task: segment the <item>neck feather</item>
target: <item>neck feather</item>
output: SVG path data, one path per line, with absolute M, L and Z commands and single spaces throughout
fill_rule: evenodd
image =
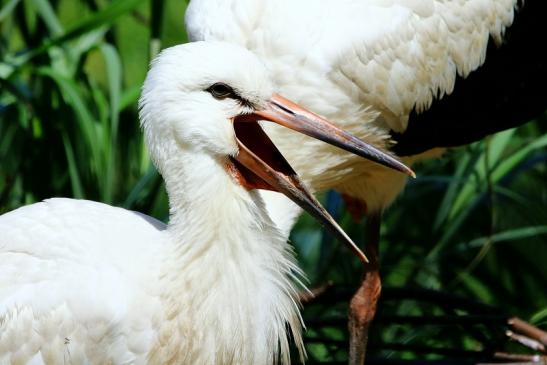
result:
M 299 280 L 294 276 L 300 274 L 291 249 L 268 217 L 259 194 L 255 191 L 248 192 L 234 181 L 224 169 L 225 159 L 216 159 L 202 153 L 185 152 L 183 161 L 174 160 L 162 169 L 169 195 L 171 219 L 167 229 L 173 246 L 167 261 L 164 278 L 167 291 L 172 330 L 180 334 L 171 338 L 184 338 L 185 343 L 177 349 L 187 363 L 241 363 L 270 364 L 279 359 L 283 363 L 289 363 L 288 327 L 302 355 L 301 320 L 297 304 L 297 292 L 293 283 Z M 192 335 L 188 336 L 189 327 Z

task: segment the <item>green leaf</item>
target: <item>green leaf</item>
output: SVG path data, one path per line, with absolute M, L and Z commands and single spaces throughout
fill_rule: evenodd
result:
M 127 89 L 123 91 L 120 100 L 119 112 L 120 112 L 131 106 L 136 104 L 141 92 L 141 86 L 139 85 Z
M 115 0 L 110 3 L 110 5 L 100 10 L 88 19 L 84 19 L 72 28 L 68 30 L 61 36 L 51 41 L 46 47 L 66 42 L 89 32 L 103 26 L 112 24 L 117 18 L 129 12 L 139 5 L 142 1 L 138 0 Z
M 531 319 L 530 317 L 530 322 L 533 324 L 537 325 L 541 325 L 547 323 L 547 308 L 543 308 L 543 309 L 539 311 L 532 315 Z
M 117 157 L 115 153 L 118 136 L 119 115 L 121 94 L 122 74 L 121 62 L 118 54 L 115 48 L 108 44 L 104 43 L 99 46 L 105 60 L 108 79 L 110 110 L 110 135 L 109 148 L 105 157 L 108 162 L 107 165 L 104 184 L 105 189 L 103 197 L 105 202 L 112 202 L 114 185 L 114 179 L 117 165 L 116 163 Z
M 456 170 L 437 212 L 436 218 L 433 227 L 434 231 L 439 230 L 447 218 L 457 196 L 459 190 L 465 181 L 464 176 L 468 176 L 472 160 L 471 162 L 472 154 L 464 154 L 458 162 Z
M 456 246 L 458 250 L 465 250 L 477 248 L 481 247 L 488 243 L 497 243 L 508 242 L 516 240 L 521 240 L 526 239 L 531 237 L 535 237 L 547 234 L 547 225 L 538 226 L 524 227 L 509 230 L 493 234 L 494 235 L 477 238 L 467 243 L 461 243 Z
M 65 150 L 68 166 L 68 170 L 71 182 L 72 192 L 73 196 L 80 199 L 85 198 L 84 191 L 82 185 L 80 176 L 73 150 L 72 145 L 70 139 L 64 131 L 62 134 L 63 143 Z
M 503 160 L 493 173 L 493 177 L 497 182 L 510 171 L 526 159 L 529 154 L 536 150 L 544 148 L 547 146 L 547 135 L 543 135 L 532 142 L 518 148 L 516 153 Z
M 486 178 L 493 166 L 495 166 L 505 153 L 509 142 L 514 134 L 515 129 L 510 129 L 497 134 L 489 138 L 486 143 L 486 148 L 480 155 L 476 162 L 472 172 L 474 179 L 469 179 L 469 176 L 466 183 L 459 192 L 452 203 L 448 219 L 455 216 L 465 206 L 469 204 L 475 192 L 481 184 L 486 184 Z M 491 179 L 493 183 L 498 182 L 495 177 Z
M 66 43 L 85 34 L 90 32 L 103 26 L 112 24 L 117 18 L 131 11 L 140 4 L 140 0 L 117 0 L 110 3 L 110 5 L 98 11 L 91 17 L 81 21 L 61 35 L 51 40 L 47 40 L 39 47 L 23 54 L 17 57 L 14 61 L 15 65 L 20 66 L 52 47 Z M 36 0 L 39 1 L 46 1 L 44 0 Z
M 57 36 L 63 33 L 63 28 L 56 15 L 54 10 L 51 6 L 50 2 L 46 0 L 32 0 L 32 3 L 48 28 L 50 35 Z
M 51 78 L 58 86 L 66 103 L 70 105 L 75 114 L 77 123 L 82 133 L 83 140 L 79 143 L 84 143 L 91 153 L 90 160 L 95 165 L 92 165 L 94 171 L 101 171 L 98 161 L 100 161 L 100 149 L 97 143 L 99 139 L 99 132 L 95 125 L 95 121 L 84 100 L 76 83 L 71 79 L 65 77 L 52 68 L 46 67 L 42 67 L 37 70 L 37 74 Z
M 9 0 L 0 10 L 0 22 L 1 22 L 7 17 L 11 15 L 11 13 L 16 6 L 20 1 L 21 0 Z

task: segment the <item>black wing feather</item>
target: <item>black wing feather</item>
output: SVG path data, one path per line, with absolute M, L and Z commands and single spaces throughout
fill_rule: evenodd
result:
M 402 133 L 391 133 L 397 143 L 392 150 L 399 156 L 414 155 L 436 147 L 450 147 L 464 145 L 481 139 L 488 135 L 523 124 L 539 116 L 547 110 L 547 0 L 526 0 L 524 5 L 517 11 L 513 25 L 506 32 L 503 44 L 498 47 L 490 40 L 485 64 L 466 78 L 458 77 L 452 94 L 434 102 L 431 108 L 420 114 L 413 112 L 410 116 L 408 128 Z

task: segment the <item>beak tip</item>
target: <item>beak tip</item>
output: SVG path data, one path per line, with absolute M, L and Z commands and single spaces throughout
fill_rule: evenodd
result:
M 416 178 L 416 175 L 414 171 L 409 167 L 405 164 L 400 161 L 397 160 L 399 166 L 395 167 L 398 170 L 403 173 L 413 178 Z M 388 166 L 390 167 L 394 167 L 395 166 Z
M 398 160 L 398 165 L 400 166 L 394 167 L 395 168 L 401 172 L 413 178 L 416 178 L 416 174 L 415 173 L 411 168 L 399 161 Z M 393 168 L 393 166 L 389 166 L 387 167 L 391 167 Z
M 365 254 L 353 241 L 349 240 L 350 246 L 354 252 L 358 257 L 360 261 L 364 264 L 366 264 L 371 263 Z

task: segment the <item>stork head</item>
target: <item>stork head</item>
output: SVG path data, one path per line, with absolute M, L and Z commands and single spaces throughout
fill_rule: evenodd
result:
M 140 102 L 140 118 L 152 157 L 161 171 L 163 161 L 168 158 L 167 154 L 192 150 L 211 155 L 226 162 L 226 172 L 233 176 L 235 182 L 248 189 L 268 189 L 283 193 L 322 222 L 333 233 L 356 252 L 362 260 L 367 260 L 362 253 L 308 191 L 291 167 L 260 127 L 258 121 L 270 121 L 334 145 L 356 154 L 412 175 L 410 169 L 395 159 L 347 133 L 320 117 L 274 93 L 274 87 L 263 64 L 250 52 L 238 46 L 220 42 L 194 42 L 170 48 L 163 51 L 152 64 L 144 85 Z M 164 148 L 164 146 L 176 146 L 175 151 Z

